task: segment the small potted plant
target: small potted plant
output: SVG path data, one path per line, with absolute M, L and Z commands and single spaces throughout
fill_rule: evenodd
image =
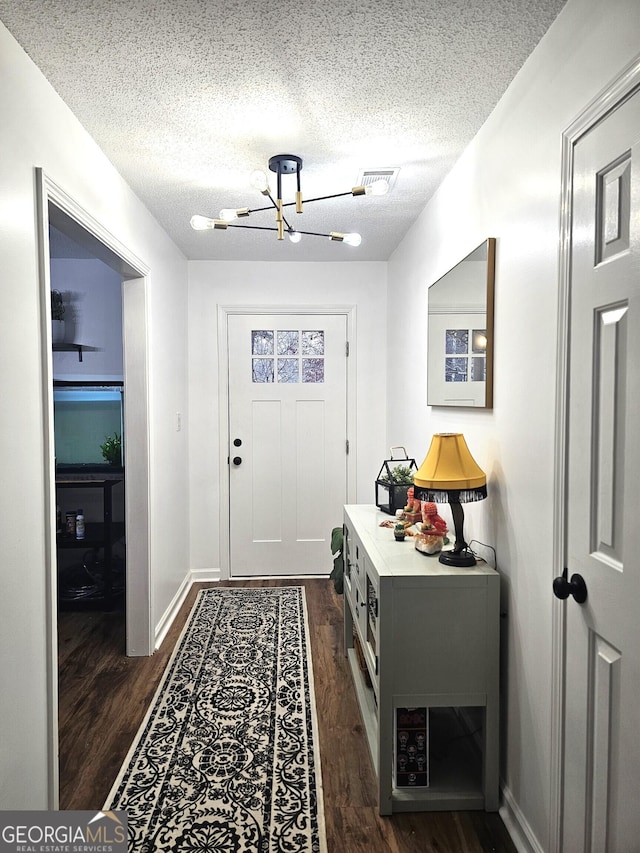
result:
M 106 462 L 115 467 L 122 465 L 122 445 L 121 436 L 114 432 L 113 436 L 106 436 L 104 441 L 100 446 L 102 455 Z
M 52 328 L 52 343 L 59 343 L 64 340 L 65 328 L 65 323 L 64 319 L 65 313 L 65 306 L 62 295 L 59 290 L 51 290 L 51 306 Z

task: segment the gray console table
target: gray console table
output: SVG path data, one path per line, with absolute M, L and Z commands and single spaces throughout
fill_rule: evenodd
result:
M 391 518 L 371 505 L 349 505 L 344 508 L 344 573 L 345 643 L 378 783 L 378 811 L 383 815 L 398 811 L 485 809 L 490 812 L 498 809 L 499 694 L 499 573 L 481 563 L 470 569 L 458 569 L 440 564 L 436 556 L 427 556 L 416 551 L 412 538 L 396 543 L 392 529 L 379 527 L 381 521 Z M 426 726 L 422 735 L 405 732 L 405 724 L 424 718 Z

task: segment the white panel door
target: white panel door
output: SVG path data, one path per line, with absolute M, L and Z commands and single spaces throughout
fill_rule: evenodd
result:
M 329 574 L 332 567 L 330 544 L 331 529 L 341 523 L 347 485 L 347 420 L 346 315 L 277 315 L 260 314 L 228 316 L 230 531 L 230 576 Z
M 575 145 L 571 280 L 567 532 L 567 576 L 582 575 L 589 596 L 583 605 L 567 598 L 565 759 L 563 843 L 564 853 L 629 853 L 640 850 L 640 814 L 638 791 L 640 780 L 640 619 L 637 612 L 640 602 L 640 249 L 640 94 L 636 94 L 593 128 Z

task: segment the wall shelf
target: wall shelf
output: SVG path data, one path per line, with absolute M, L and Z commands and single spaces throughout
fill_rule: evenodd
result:
M 74 351 L 78 353 L 78 361 L 81 362 L 83 361 L 83 349 L 87 349 L 82 344 L 74 343 L 52 343 L 52 350 L 55 352 L 72 352 Z

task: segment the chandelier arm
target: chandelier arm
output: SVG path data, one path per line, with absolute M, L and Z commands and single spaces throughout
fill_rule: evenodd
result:
M 311 203 L 317 201 L 325 200 L 347 196 L 351 196 L 354 194 L 350 191 L 346 191 L 348 192 L 344 192 L 325 196 L 308 199 L 303 199 L 303 203 L 306 204 Z M 283 207 L 291 206 L 296 204 L 296 202 L 290 202 L 283 205 Z
M 226 227 L 232 228 L 258 230 L 277 231 L 277 227 L 260 226 L 228 223 Z M 329 237 L 332 236 L 328 233 L 305 231 L 297 229 L 288 228 L 289 233 L 290 232 L 311 236 Z
M 249 209 L 249 214 L 257 213 L 258 212 L 262 212 L 273 209 L 271 206 L 266 206 L 259 208 L 253 209 Z M 287 221 L 283 216 L 283 220 L 286 226 L 289 231 L 294 230 Z M 282 206 L 287 206 L 286 204 Z
M 249 211 L 250 214 L 272 210 L 275 206 L 275 202 L 273 205 L 269 205 L 257 208 L 250 208 Z
M 267 190 L 266 194 L 271 202 L 271 206 L 277 210 L 278 208 L 277 202 L 274 199 L 269 190 Z M 268 206 L 263 207 L 255 209 L 250 209 L 248 213 L 252 213 L 272 209 Z M 283 221 L 288 231 L 292 231 L 291 225 L 287 221 L 283 216 Z M 278 197 L 281 191 L 280 186 L 280 173 L 278 173 Z M 282 207 L 288 206 L 290 205 L 282 205 Z
M 271 207 L 275 208 L 277 211 L 277 203 L 276 201 L 271 194 L 270 189 L 269 191 L 268 187 L 265 193 L 269 199 L 271 203 Z M 270 209 L 269 206 L 265 206 L 267 207 L 261 208 L 261 210 L 265 210 Z
M 250 225 L 241 225 L 230 223 L 226 226 L 229 228 L 247 229 L 254 230 L 259 230 L 276 231 L 279 230 L 275 227 L 262 226 Z
M 329 237 L 332 236 L 328 233 L 317 232 L 305 231 L 297 229 L 295 229 L 296 233 L 298 233 L 302 235 L 317 236 L 324 237 Z

